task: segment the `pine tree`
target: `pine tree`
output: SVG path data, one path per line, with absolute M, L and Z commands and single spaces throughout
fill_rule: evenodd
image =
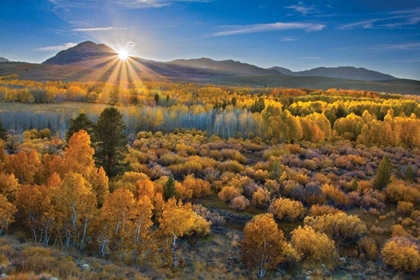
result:
M 388 184 L 390 181 L 391 176 L 392 172 L 392 164 L 388 157 L 385 155 L 382 159 L 379 165 L 374 178 L 373 181 L 373 187 L 376 189 L 381 190 L 385 188 Z
M 7 133 L 6 128 L 5 130 L 1 122 L 0 123 L 0 139 L 3 139 L 5 142 L 7 138 Z
M 406 169 L 404 178 L 406 181 L 413 182 L 415 178 L 414 175 L 414 171 L 411 164 L 409 164 Z
M 90 120 L 88 118 L 86 114 L 82 113 L 80 113 L 77 117 L 73 119 L 72 117 L 70 120 L 70 126 L 68 131 L 67 132 L 66 137 L 66 141 L 68 142 L 72 135 L 77 132 L 81 130 L 85 130 L 90 136 L 92 138 L 94 123 Z
M 175 182 L 172 176 L 170 177 L 169 177 L 164 187 L 164 196 L 165 200 L 169 200 L 171 198 L 175 196 Z
M 99 117 L 97 124 L 94 127 L 94 136 L 95 158 L 97 166 L 102 166 L 109 177 L 113 177 L 123 172 L 126 165 L 124 161 L 127 150 L 126 146 L 127 142 L 126 137 L 124 132 L 125 128 L 125 124 L 122 120 L 123 115 L 114 107 L 110 107 L 103 110 Z

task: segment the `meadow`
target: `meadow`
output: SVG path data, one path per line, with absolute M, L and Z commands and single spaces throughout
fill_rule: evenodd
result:
M 364 90 L 316 89 L 295 89 L 275 87 L 223 86 L 190 83 L 152 82 L 115 84 L 88 82 L 45 82 L 22 80 L 11 76 L 0 79 L 0 120 L 4 133 L 0 158 L 0 171 L 1 237 L 0 253 L 2 265 L 0 271 L 13 279 L 57 277 L 71 279 L 147 279 L 151 278 L 196 279 L 251 279 L 260 277 L 290 279 L 350 279 L 417 279 L 420 268 L 420 104 L 416 95 L 387 94 Z M 121 133 L 124 141 L 110 149 L 122 157 L 108 165 L 102 154 L 107 137 L 100 135 L 108 126 Z M 62 259 L 62 267 L 53 264 Z

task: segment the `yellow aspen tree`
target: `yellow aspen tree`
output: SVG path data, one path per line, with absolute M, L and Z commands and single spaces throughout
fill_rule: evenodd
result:
M 15 214 L 17 210 L 15 206 L 11 203 L 9 202 L 5 196 L 0 194 L 0 235 L 2 234 L 4 230 L 7 230 L 9 225 L 14 222 L 15 218 Z
M 153 210 L 153 205 L 151 200 L 149 196 L 144 195 L 140 197 L 136 202 L 134 213 L 134 217 L 133 221 L 134 225 L 134 230 L 132 236 L 132 248 L 134 248 L 137 260 L 144 258 L 146 253 L 151 247 L 151 235 L 150 228 L 153 224 L 152 218 Z
M 18 191 L 20 186 L 17 179 L 14 174 L 1 174 L 0 172 L 0 194 L 1 194 L 7 198 L 8 200 L 13 202 L 15 198 L 15 195 Z
M 244 239 L 239 242 L 241 260 L 248 267 L 256 268 L 258 277 L 261 278 L 266 274 L 267 269 L 274 268 L 285 259 L 288 245 L 286 241 L 282 230 L 279 229 L 272 214 L 268 213 L 254 216 L 252 220 L 245 225 L 244 232 Z
M 96 213 L 97 206 L 96 197 L 89 182 L 80 174 L 71 172 L 69 172 L 64 177 L 59 188 L 50 188 L 49 193 L 51 197 L 51 204 L 53 207 L 53 213 L 56 219 L 56 222 L 59 227 L 57 228 L 58 232 L 63 234 L 65 238 L 65 247 L 67 248 L 72 244 L 81 250 L 84 248 L 89 225 Z
M 136 215 L 136 205 L 133 193 L 126 189 L 118 189 L 105 197 L 104 203 L 101 209 L 99 210 L 97 236 L 97 240 L 99 244 L 102 257 L 106 256 L 106 249 L 110 250 L 114 252 L 123 254 L 126 247 L 130 240 L 130 236 L 133 231 L 133 221 Z
M 205 235 L 210 232 L 210 223 L 193 211 L 190 203 L 182 204 L 182 201 L 178 201 L 174 198 L 170 198 L 163 206 L 162 215 L 159 220 L 160 228 L 163 234 L 172 240 L 170 246 L 170 250 L 172 258 L 172 267 L 175 267 L 176 263 L 176 257 L 175 253 L 176 247 L 176 242 L 178 238 L 183 236 L 186 234 L 201 233 L 199 234 Z

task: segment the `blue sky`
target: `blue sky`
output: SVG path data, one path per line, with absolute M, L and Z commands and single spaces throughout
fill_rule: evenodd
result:
M 104 0 L 99 1 L 55 0 L 0 0 L 0 55 L 11 60 L 34 62 L 42 62 L 59 51 L 86 40 L 107 44 L 116 50 L 127 49 L 131 55 L 159 61 L 169 61 L 175 59 L 208 57 L 216 60 L 233 59 L 263 67 L 281 66 L 296 71 L 322 66 L 351 66 L 368 68 L 403 78 L 420 79 L 420 0 L 351 0 L 300 1 L 278 0 Z

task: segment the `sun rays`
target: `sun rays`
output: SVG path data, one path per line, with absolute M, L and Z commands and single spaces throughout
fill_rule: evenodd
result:
M 101 91 L 96 93 L 100 96 L 97 101 L 102 102 L 126 102 L 128 98 L 140 99 L 144 91 L 144 86 L 143 81 L 167 81 L 167 79 L 159 74 L 152 70 L 149 66 L 154 67 L 154 64 L 150 64 L 141 60 L 141 59 L 130 56 L 126 50 L 119 50 L 118 53 L 89 59 L 75 64 L 71 76 L 72 78 L 87 82 L 96 81 L 105 83 Z

